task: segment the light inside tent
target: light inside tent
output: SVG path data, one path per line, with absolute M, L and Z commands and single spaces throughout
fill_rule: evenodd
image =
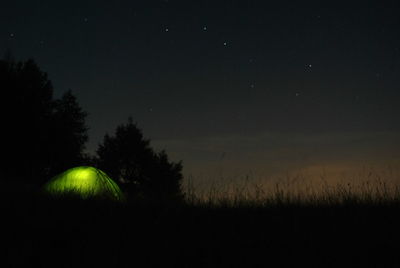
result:
M 124 199 L 123 194 L 117 184 L 106 174 L 102 171 L 93 167 L 82 166 L 84 167 L 77 167 L 69 169 L 51 179 L 44 187 L 45 191 L 53 195 L 74 194 L 78 195 L 83 198 L 97 197 L 122 201 Z

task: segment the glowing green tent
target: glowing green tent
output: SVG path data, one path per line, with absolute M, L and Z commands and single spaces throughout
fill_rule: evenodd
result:
M 44 185 L 44 190 L 48 193 L 55 196 L 61 196 L 67 194 L 75 194 L 85 199 L 88 198 L 94 198 L 109 199 L 117 201 L 124 201 L 124 196 L 117 184 L 106 174 L 102 171 L 93 167 L 86 166 L 82 166 L 69 169 L 62 173 L 54 177 Z

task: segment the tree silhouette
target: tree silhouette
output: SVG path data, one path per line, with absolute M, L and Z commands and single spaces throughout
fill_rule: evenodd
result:
M 53 129 L 52 133 L 53 143 L 63 147 L 62 151 L 53 151 L 52 163 L 53 173 L 57 173 L 64 170 L 83 163 L 85 159 L 83 152 L 85 148 L 85 144 L 88 140 L 87 130 L 88 129 L 85 123 L 85 119 L 87 115 L 79 105 L 76 98 L 69 89 L 59 100 L 55 100 L 54 110 L 52 118 L 52 125 Z
M 182 200 L 183 196 L 181 189 L 182 173 L 182 166 L 181 162 L 177 163 L 170 162 L 165 151 L 155 152 L 150 146 L 150 140 L 144 138 L 141 130 L 133 122 L 130 117 L 127 124 L 119 125 L 116 129 L 114 137 L 106 134 L 103 141 L 99 146 L 97 152 L 97 161 L 99 168 L 104 170 L 113 178 L 120 181 L 122 187 L 128 194 L 132 198 L 141 198 L 150 201 L 161 202 L 170 201 L 178 201 Z
M 42 72 L 35 62 L 31 59 L 24 62 L 14 62 L 10 56 L 0 62 L 0 84 L 2 99 L 2 113 L 4 120 L 5 131 L 3 132 L 2 147 L 5 156 L 3 160 L 4 166 L 2 180 L 20 180 L 32 184 L 40 184 L 66 167 L 78 163 L 82 158 L 82 153 L 87 137 L 84 119 L 86 115 L 79 106 L 71 92 L 67 92 L 60 100 L 53 100 L 53 86 L 46 73 Z

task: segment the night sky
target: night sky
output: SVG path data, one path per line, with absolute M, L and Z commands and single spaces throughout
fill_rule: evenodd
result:
M 130 115 L 157 149 L 165 149 L 174 161 L 183 160 L 184 175 L 200 178 L 249 175 L 264 178 L 299 172 L 341 174 L 362 168 L 400 167 L 400 1 L 332 1 L 330 5 L 324 1 L 130 1 L 45 1 L 4 1 L 0 7 L 0 53 L 10 49 L 18 61 L 33 57 L 43 71 L 47 72 L 54 85 L 56 98 L 69 89 L 77 96 L 81 105 L 89 114 L 87 120 L 90 130 L 89 152 L 93 152 L 106 132 L 112 134 L 116 126 L 126 122 Z

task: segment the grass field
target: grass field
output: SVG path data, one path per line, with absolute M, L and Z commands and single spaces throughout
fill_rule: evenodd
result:
M 278 184 L 269 191 L 248 186 L 224 191 L 213 189 L 199 193 L 189 185 L 187 192 L 187 202 L 179 205 L 163 204 L 147 204 L 131 201 L 122 205 L 96 200 L 80 200 L 75 198 L 59 199 L 49 198 L 28 190 L 2 191 L 2 229 L 3 257 L 1 267 L 300 267 L 400 267 L 400 196 L 398 188 L 378 181 L 374 181 L 357 188 L 350 184 L 327 187 L 325 191 L 292 192 Z

